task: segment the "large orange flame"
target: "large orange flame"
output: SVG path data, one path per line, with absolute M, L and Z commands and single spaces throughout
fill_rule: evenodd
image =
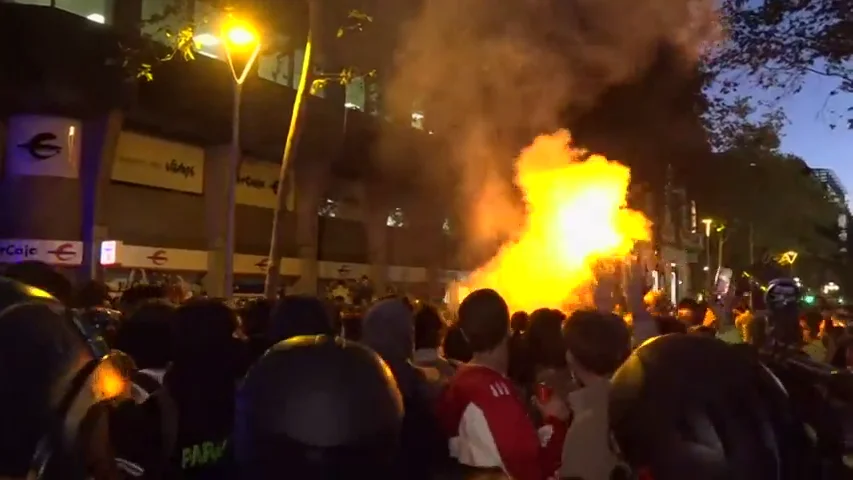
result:
M 516 240 L 503 246 L 496 256 L 458 285 L 457 297 L 460 301 L 471 291 L 481 288 L 494 288 L 505 298 L 512 311 L 524 310 L 529 312 L 538 308 L 553 308 L 568 310 L 590 305 L 596 270 L 603 262 L 621 261 L 629 256 L 636 242 L 650 240 L 650 223 L 641 213 L 627 208 L 626 199 L 631 174 L 627 167 L 596 154 L 582 160 L 583 152 L 572 148 L 569 131 L 559 131 L 553 134 L 540 136 L 520 154 L 517 165 L 516 182 L 522 190 L 527 204 L 526 221 Z

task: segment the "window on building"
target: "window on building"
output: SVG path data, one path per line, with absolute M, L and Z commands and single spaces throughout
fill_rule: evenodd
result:
M 291 55 L 285 55 L 280 50 L 270 49 L 272 50 L 259 56 L 258 61 L 258 73 L 259 77 L 287 87 L 296 88 L 296 82 L 299 78 L 293 76 L 293 70 L 299 71 L 303 56 L 302 52 L 298 51 Z
M 195 38 L 199 54 L 218 59 L 225 60 L 225 55 L 224 48 L 218 34 L 219 22 L 222 14 L 221 10 L 217 9 L 213 4 L 205 2 L 194 2 L 194 6 L 192 19 L 195 30 Z
M 690 201 L 690 221 L 691 233 L 697 233 L 698 225 L 698 221 L 697 210 L 695 201 Z
M 25 4 L 43 6 L 50 6 L 51 4 L 51 0 L 12 0 L 11 4 L 12 3 Z
M 99 23 L 106 23 L 107 7 L 107 0 L 56 0 L 55 5 L 56 7 L 87 18 L 92 21 Z
M 404 212 L 401 208 L 394 208 L 387 218 L 386 225 L 390 227 L 402 227 L 406 224 Z
M 103 24 L 108 22 L 107 13 L 107 4 L 108 0 L 13 0 L 13 3 L 26 4 L 44 6 L 52 6 L 75 14 L 86 18 L 94 22 Z
M 365 82 L 363 78 L 355 78 L 346 85 L 346 101 L 345 106 L 348 108 L 364 111 L 365 107 L 366 91 Z
M 313 74 L 315 79 L 320 78 L 324 75 L 324 70 L 320 67 L 319 62 L 316 57 L 312 57 L 313 69 Z M 309 92 L 313 95 L 320 98 L 325 98 L 326 92 L 326 86 L 321 84 L 318 88 L 314 89 L 309 88 Z M 301 68 L 296 69 L 301 75 Z M 300 67 L 302 64 L 300 59 Z M 335 80 L 331 80 L 331 82 L 335 82 Z M 298 76 L 296 81 L 298 83 Z
M 419 112 L 413 112 L 411 116 L 412 118 L 412 124 L 411 122 L 412 127 L 422 130 L 424 129 L 424 117 L 423 113 Z
M 364 80 L 365 86 L 365 111 L 373 115 L 380 115 L 380 110 L 381 92 L 378 81 L 374 78 L 368 80 Z
M 318 215 L 331 218 L 336 218 L 339 214 L 339 205 L 337 201 L 332 199 L 326 198 L 321 203 L 318 209 Z

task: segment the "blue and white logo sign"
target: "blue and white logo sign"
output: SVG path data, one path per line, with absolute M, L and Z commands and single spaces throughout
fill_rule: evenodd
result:
M 8 132 L 6 152 L 6 171 L 11 176 L 46 176 L 78 179 L 79 173 L 81 124 L 77 121 L 60 117 L 30 115 L 12 116 L 8 122 Z

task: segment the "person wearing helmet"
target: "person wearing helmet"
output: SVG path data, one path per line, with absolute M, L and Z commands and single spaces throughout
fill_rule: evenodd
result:
M 787 278 L 781 278 L 770 281 L 765 294 L 765 301 L 769 314 L 768 322 L 772 333 L 772 338 L 777 341 L 789 345 L 800 345 L 803 340 L 802 333 L 799 322 L 799 311 L 798 304 L 800 296 L 800 289 L 794 280 Z
M 110 402 L 129 396 L 129 385 L 113 358 L 91 341 L 84 325 L 46 291 L 0 277 L 0 383 L 8 388 L 0 403 L 0 477 L 12 479 L 56 479 L 71 480 L 87 478 L 105 479 L 116 478 L 118 471 L 109 446 L 106 406 Z
M 240 478 L 256 480 L 291 478 L 315 480 L 346 478 L 399 479 L 397 462 L 403 413 L 402 398 L 391 372 L 376 353 L 361 345 L 331 336 L 319 335 L 294 337 L 277 343 L 249 370 L 237 394 L 235 427 L 233 448 Z
M 800 324 L 799 313 L 800 289 L 792 279 L 782 278 L 770 282 L 765 297 L 768 310 L 768 341 L 759 348 L 762 359 L 785 388 L 795 414 L 813 439 L 821 461 L 822 478 L 853 478 L 848 454 L 851 450 L 850 436 L 849 406 L 853 397 L 853 376 L 830 365 L 822 345 L 814 346 L 821 340 L 816 339 L 807 344 Z M 817 324 L 810 327 L 817 330 Z
M 638 473 L 656 480 L 680 480 L 688 478 L 698 480 L 793 480 L 813 478 L 818 470 L 809 452 L 813 450 L 801 424 L 794 415 L 785 391 L 777 379 L 755 357 L 716 339 L 695 335 L 667 335 L 649 340 L 631 354 L 613 377 L 609 401 L 611 430 L 624 458 Z

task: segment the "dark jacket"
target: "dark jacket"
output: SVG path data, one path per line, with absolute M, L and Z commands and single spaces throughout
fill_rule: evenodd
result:
M 212 301 L 200 301 L 186 304 L 179 308 L 174 331 L 173 345 L 175 349 L 173 356 L 174 360 L 164 378 L 164 384 L 174 400 L 178 411 L 178 423 L 177 444 L 172 457 L 172 463 L 181 473 L 181 479 L 215 479 L 228 478 L 233 466 L 227 448 L 227 443 L 233 429 L 236 383 L 241 376 L 245 367 L 245 345 L 233 336 L 237 326 L 235 313 L 225 306 Z
M 398 299 L 386 299 L 375 304 L 366 314 L 363 321 L 362 342 L 377 352 L 389 366 L 397 382 L 403 397 L 405 412 L 401 436 L 400 478 L 416 480 L 432 478 L 434 472 L 443 468 L 449 461 L 446 438 L 438 427 L 433 411 L 429 384 L 423 371 L 415 366 L 412 362 L 414 351 L 414 319 L 411 309 Z

